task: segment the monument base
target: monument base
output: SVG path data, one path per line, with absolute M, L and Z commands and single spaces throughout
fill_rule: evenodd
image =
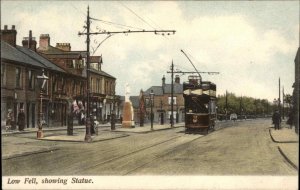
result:
M 123 112 L 123 116 L 122 127 L 125 128 L 133 128 L 134 126 L 134 121 L 132 121 L 133 115 L 133 110 L 131 102 L 125 102 L 124 105 Z
M 133 121 L 122 121 L 122 128 L 134 128 L 134 123 L 131 122 Z

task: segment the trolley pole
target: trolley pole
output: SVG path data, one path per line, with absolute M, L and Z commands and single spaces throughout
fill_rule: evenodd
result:
M 171 118 L 170 116 L 171 122 L 171 127 L 173 127 L 173 108 L 174 104 L 173 106 L 174 102 L 173 100 L 174 92 L 173 80 L 174 74 L 174 66 L 173 61 L 172 59 L 171 70 Z

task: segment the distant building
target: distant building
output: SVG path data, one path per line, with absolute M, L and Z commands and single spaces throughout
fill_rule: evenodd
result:
M 166 80 L 164 76 L 163 75 L 162 81 L 162 85 L 160 86 L 153 86 L 147 89 L 144 94 L 145 96 L 147 115 L 150 121 L 150 94 L 151 90 L 153 90 L 154 96 L 154 106 L 153 110 L 154 114 L 154 122 L 160 122 L 161 120 L 161 114 L 165 123 L 170 123 L 171 113 L 172 115 L 171 108 L 171 84 L 166 84 L 165 80 Z M 183 90 L 183 86 L 180 82 L 180 78 L 179 75 L 176 75 L 175 78 L 173 85 L 173 115 L 174 123 L 179 122 L 183 122 L 185 118 L 184 117 L 184 105 Z
M 295 128 L 296 133 L 299 134 L 299 104 L 300 86 L 300 47 L 299 47 L 296 54 L 295 61 L 294 59 L 295 65 L 295 81 L 293 85 L 294 90 L 293 91 L 293 110 L 294 114 Z

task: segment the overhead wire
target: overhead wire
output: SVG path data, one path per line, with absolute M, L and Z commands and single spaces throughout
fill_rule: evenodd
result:
M 131 28 L 143 30 L 143 28 L 135 27 L 127 25 L 116 23 L 108 21 L 100 20 L 102 19 L 91 18 L 92 20 L 99 21 L 105 24 L 111 25 L 115 25 L 119 26 L 123 27 L 122 26 L 127 28 Z
M 146 21 L 136 13 L 128 7 L 121 2 L 119 2 L 120 4 L 132 13 L 145 23 L 153 29 L 155 29 L 155 27 L 154 27 Z

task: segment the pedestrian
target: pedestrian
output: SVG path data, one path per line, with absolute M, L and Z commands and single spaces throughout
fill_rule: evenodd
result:
M 83 110 L 81 113 L 81 123 L 82 125 L 85 124 L 85 114 Z
M 273 115 L 272 118 L 272 119 L 274 126 L 275 130 L 278 129 L 279 131 L 279 128 L 281 120 L 281 116 L 278 110 L 276 110 Z
M 292 111 L 289 112 L 289 117 L 287 121 L 287 123 L 290 127 L 288 128 L 292 129 L 294 119 L 294 115 Z
M 10 109 L 8 109 L 8 111 L 6 119 L 6 131 L 8 131 L 12 129 L 13 117 L 12 110 Z
M 20 109 L 20 111 L 18 115 L 18 124 L 17 122 L 19 129 L 19 131 L 24 131 L 25 125 L 25 116 L 24 109 Z

